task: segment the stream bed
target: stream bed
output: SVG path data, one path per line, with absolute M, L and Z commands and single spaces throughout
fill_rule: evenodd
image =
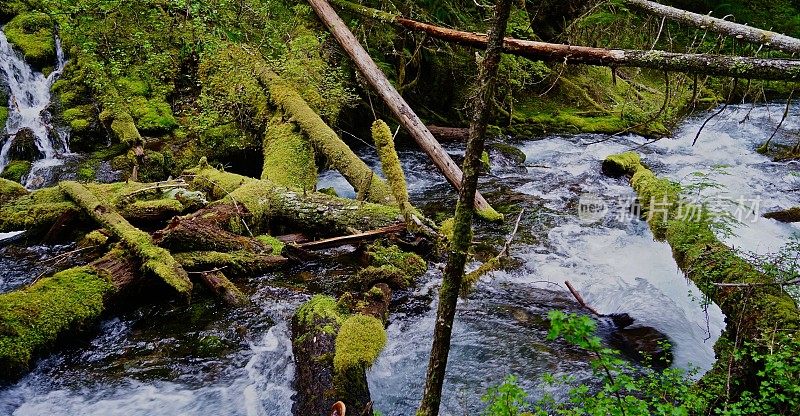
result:
M 548 310 L 580 311 L 563 282 L 568 279 L 591 305 L 602 313 L 627 312 L 640 324 L 662 331 L 674 345 L 674 366 L 707 370 L 714 363 L 713 345 L 725 325 L 718 307 L 706 304 L 698 290 L 677 268 L 667 244 L 655 241 L 646 224 L 628 212 L 634 195 L 626 180 L 603 177 L 599 163 L 610 154 L 638 147 L 649 140 L 636 136 L 564 135 L 509 142 L 526 155 L 524 164 L 491 150 L 492 172 L 482 179 L 480 188 L 494 205 L 511 207 L 503 226 L 480 224 L 475 232 L 480 253 L 497 253 L 521 208 L 526 209 L 510 251 L 518 266 L 483 277 L 470 297 L 459 304 L 441 414 L 447 415 L 471 414 L 482 407 L 479 398 L 491 386 L 513 373 L 534 399 L 547 392 L 561 398 L 565 389 L 544 384 L 542 374 L 572 375 L 577 383 L 592 380 L 587 356 L 559 341 L 546 342 Z M 310 296 L 285 282 L 307 280 L 308 275 L 337 277 L 350 272 L 347 265 L 313 264 L 271 275 L 253 276 L 239 283 L 252 300 L 251 306 L 225 310 L 208 299 L 189 306 L 160 305 L 120 311 L 102 323 L 98 331 L 38 363 L 34 370 L 12 386 L 0 387 L 0 415 L 237 415 L 291 415 L 294 369 L 288 323 L 293 311 Z M 739 249 L 764 254 L 777 252 L 800 227 L 759 218 L 764 211 L 800 205 L 800 164 L 774 163 L 754 151 L 779 122 L 783 104 L 755 106 L 732 106 L 708 124 L 694 147 L 690 145 L 705 116 L 687 120 L 675 135 L 638 149 L 656 173 L 686 184 L 703 171 L 702 180 L 720 185 L 703 191 L 703 197 L 729 201 L 720 208 L 744 218 L 724 240 Z M 422 391 L 435 315 L 435 305 L 442 264 L 434 264 L 414 290 L 396 294 L 388 329 L 389 343 L 368 375 L 375 407 L 385 415 L 413 415 Z M 453 207 L 456 195 L 423 154 L 412 147 L 399 147 L 413 202 L 428 213 Z M 10 253 L 8 247 L 0 249 L 0 291 L 8 291 L 37 277 L 30 266 L 67 249 L 63 247 L 29 249 L 28 257 Z M 589 218 L 579 214 L 579 201 L 588 195 L 605 203 L 606 215 Z M 342 196 L 352 196 L 352 190 L 336 172 L 322 173 L 319 187 L 334 187 Z M 796 106 L 775 140 L 800 132 Z M 370 166 L 380 165 L 371 148 L 360 149 Z M 455 157 L 464 152 L 457 144 L 447 148 Z

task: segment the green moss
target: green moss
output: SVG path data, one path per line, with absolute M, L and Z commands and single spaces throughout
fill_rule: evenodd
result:
M 387 343 L 387 336 L 382 322 L 374 317 L 362 315 L 354 315 L 344 321 L 337 335 L 335 344 L 334 367 L 335 371 L 342 372 L 352 368 L 365 369 L 371 367 Z
M 147 96 L 152 92 L 147 82 L 137 78 L 127 77 L 121 77 L 115 81 L 117 89 L 120 93 L 129 96 Z
M 285 245 L 285 243 L 270 235 L 260 235 L 255 238 L 269 245 L 273 249 L 272 254 L 277 255 L 281 254 Z
M 455 219 L 452 217 L 445 220 L 440 224 L 439 229 L 439 233 L 443 236 L 449 241 L 453 241 L 453 235 L 454 231 Z
M 504 214 L 497 212 L 492 206 L 482 209 L 476 211 L 476 214 L 481 218 L 487 221 L 492 222 L 498 222 L 504 220 Z
M 481 166 L 482 170 L 485 172 L 489 172 L 491 169 L 491 164 L 489 156 L 489 154 L 487 151 L 483 151 L 480 158 Z
M 295 318 L 300 325 L 305 328 L 305 333 L 295 341 L 302 344 L 304 335 L 312 334 L 318 331 L 331 335 L 335 334 L 344 319 L 340 311 L 336 300 L 332 297 L 318 294 L 314 296 L 300 307 L 295 314 Z
M 411 216 L 414 210 L 410 203 L 407 188 L 405 176 L 398 156 L 395 149 L 394 142 L 394 138 L 388 125 L 381 120 L 376 120 L 372 126 L 372 137 L 377 149 L 381 162 L 383 171 L 386 176 L 395 200 L 406 218 L 406 222 L 410 222 Z
M 104 310 L 104 299 L 115 290 L 109 279 L 90 267 L 79 267 L 60 272 L 48 278 L 42 279 L 25 289 L 0 295 L 0 375 L 12 376 L 27 368 L 35 354 L 43 352 L 55 342 L 59 336 L 71 331 L 82 329 L 96 320 Z
M 602 167 L 603 173 L 610 176 L 617 177 L 624 175 L 634 175 L 641 166 L 641 159 L 638 153 L 631 151 L 608 156 L 603 162 Z
M 348 282 L 352 289 L 360 291 L 368 290 L 378 283 L 387 283 L 392 289 L 406 289 L 414 283 L 414 279 L 402 270 L 394 266 L 386 265 L 382 266 L 369 266 L 358 271 Z
M 111 120 L 111 128 L 119 142 L 131 146 L 141 144 L 142 138 L 137 128 L 133 118 L 129 113 L 122 111 L 115 113 L 105 111 L 100 115 L 101 120 Z
M 0 106 L 0 129 L 4 129 L 9 115 L 9 111 L 8 107 L 4 106 Z
M 16 199 L 20 197 L 28 194 L 28 192 L 22 185 L 15 181 L 13 181 L 0 177 L 0 206 L 8 202 Z
M 370 264 L 377 267 L 386 266 L 395 267 L 412 279 L 422 276 L 427 270 L 427 263 L 418 255 L 414 253 L 405 252 L 395 245 L 386 246 L 379 242 L 370 246 L 367 250 L 367 255 L 370 259 Z
M 122 216 L 129 218 L 155 218 L 155 215 L 164 216 L 173 216 L 178 215 L 184 210 L 184 205 L 179 201 L 175 199 L 156 199 L 152 200 L 136 201 L 125 206 L 122 212 Z
M 301 135 L 292 122 L 284 122 L 279 114 L 272 118 L 265 134 L 263 147 L 264 161 L 261 179 L 269 180 L 277 185 L 285 186 L 298 187 L 306 191 L 312 191 L 317 183 L 317 168 L 313 149 L 306 139 Z
M 32 163 L 28 161 L 12 160 L 7 165 L 0 176 L 1 178 L 11 180 L 17 182 L 21 182 L 22 178 L 26 176 L 30 172 L 32 165 Z
M 56 58 L 55 54 L 56 52 L 53 31 L 54 23 L 47 14 L 36 12 L 26 12 L 18 15 L 11 20 L 3 29 L 10 43 L 20 50 L 28 62 L 40 69 L 52 64 Z
M 137 255 L 142 261 L 144 269 L 160 279 L 169 286 L 173 288 L 181 295 L 187 298 L 190 296 L 192 285 L 186 273 L 166 249 L 156 246 L 149 234 L 133 226 L 120 215 L 107 203 L 103 203 L 91 190 L 76 182 L 61 182 L 58 187 L 72 199 L 89 215 L 119 238 L 125 246 Z
M 177 128 L 178 124 L 168 103 L 159 99 L 147 99 L 143 97 L 134 97 L 129 104 L 130 113 L 134 118 L 136 127 L 141 131 L 150 134 L 165 134 Z

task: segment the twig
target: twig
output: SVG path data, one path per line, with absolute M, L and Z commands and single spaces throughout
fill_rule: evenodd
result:
M 702 131 L 705 127 L 711 120 L 723 112 L 728 106 L 731 99 L 735 93 L 738 86 L 738 78 L 733 78 L 733 86 L 730 94 L 724 105 L 720 109 L 705 120 L 698 131 L 692 143 L 692 147 L 696 144 Z

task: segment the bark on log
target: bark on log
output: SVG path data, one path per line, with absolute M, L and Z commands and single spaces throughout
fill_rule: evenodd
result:
M 194 189 L 204 191 L 213 199 L 220 199 L 215 205 L 223 204 L 229 207 L 229 212 L 235 213 L 227 225 L 229 230 L 242 234 L 267 232 L 273 226 L 283 225 L 302 230 L 310 235 L 323 237 L 356 233 L 362 230 L 370 230 L 398 224 L 403 222 L 401 213 L 397 207 L 382 205 L 339 198 L 316 192 L 308 193 L 276 186 L 270 182 L 219 171 L 201 163 L 200 167 L 187 171 Z M 195 215 L 202 215 L 209 208 L 200 211 Z
M 792 53 L 800 53 L 800 39 L 769 31 L 709 16 L 691 12 L 645 0 L 622 0 L 625 4 L 645 13 L 666 18 L 675 22 L 691 26 L 743 40 L 770 48 Z
M 466 142 L 469 136 L 469 129 L 467 128 L 443 127 L 430 125 L 432 126 L 427 126 L 428 129 L 439 142 Z
M 397 205 L 401 210 L 407 224 L 413 224 L 412 216 L 415 210 L 410 203 L 406 182 L 405 175 L 394 145 L 394 138 L 387 124 L 381 120 L 377 120 L 373 123 L 372 130 L 372 137 L 381 161 L 382 169 L 386 177 Z
M 182 298 L 189 299 L 191 295 L 192 284 L 187 274 L 166 249 L 159 247 L 154 244 L 150 235 L 134 227 L 109 205 L 105 204 L 84 186 L 76 182 L 62 182 L 58 187 L 82 208 L 85 213 L 111 232 L 142 261 L 144 270 L 152 274 L 174 289 Z
M 768 59 L 707 54 L 684 54 L 660 51 L 610 49 L 568 45 L 504 38 L 504 52 L 538 61 L 543 61 L 611 67 L 632 67 L 653 69 L 663 71 L 692 73 L 696 74 L 750 79 L 796 81 L 800 81 L 800 60 L 784 59 Z M 363 17 L 380 20 L 411 30 L 425 33 L 431 37 L 466 46 L 482 49 L 486 47 L 486 34 L 448 29 L 408 19 L 341 0 L 333 0 L 336 4 Z
M 461 189 L 463 174 L 456 164 L 445 151 L 381 71 L 338 15 L 325 0 L 307 0 L 314 10 L 350 57 L 361 73 L 389 108 L 400 123 L 412 136 L 421 148 L 428 154 L 450 183 L 457 189 Z M 476 193 L 474 203 L 477 211 L 481 217 L 491 221 L 502 220 L 502 214 L 497 213 L 480 194 Z
M 248 298 L 220 271 L 210 271 L 206 272 L 201 272 L 197 274 L 203 284 L 214 293 L 215 296 L 226 304 L 232 306 L 241 306 L 248 303 Z

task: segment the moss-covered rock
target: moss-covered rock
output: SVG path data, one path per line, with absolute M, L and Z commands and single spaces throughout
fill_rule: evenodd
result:
M 382 322 L 375 317 L 362 315 L 353 315 L 343 322 L 336 339 L 335 346 L 333 383 L 339 399 L 349 404 L 354 409 L 364 409 L 370 401 L 370 394 L 365 371 L 371 367 L 387 343 L 387 336 Z
M 370 264 L 377 267 L 387 266 L 395 267 L 413 279 L 422 276 L 427 270 L 427 263 L 423 258 L 414 253 L 405 252 L 395 245 L 387 245 L 379 242 L 369 246 L 366 253 L 370 261 Z
M 36 12 L 24 12 L 13 18 L 4 28 L 4 32 L 10 43 L 20 50 L 28 63 L 40 70 L 53 65 L 56 59 L 56 52 L 54 35 L 53 33 L 54 23 L 47 14 Z
M 98 319 L 104 309 L 104 299 L 114 291 L 114 287 L 106 276 L 89 267 L 81 267 L 63 271 L 48 278 L 42 279 L 25 289 L 0 295 L 0 378 L 10 378 L 27 369 L 35 355 L 44 351 L 54 343 L 58 337 L 70 332 L 83 329 Z
M 0 130 L 2 130 L 5 128 L 6 124 L 9 114 L 9 108 L 5 106 L 1 105 L 0 106 Z M 1 103 L 5 103 L 7 101 L 0 101 Z M 3 98 L 1 97 L 0 97 L 1 100 Z
M 30 172 L 32 165 L 31 161 L 23 160 L 11 160 L 4 169 L 2 173 L 0 173 L 0 178 L 10 180 L 16 182 L 21 182 L 24 177 Z
M 28 191 L 20 184 L 16 181 L 9 180 L 4 178 L 0 177 L 0 207 L 6 203 L 14 200 L 20 197 L 28 194 Z

